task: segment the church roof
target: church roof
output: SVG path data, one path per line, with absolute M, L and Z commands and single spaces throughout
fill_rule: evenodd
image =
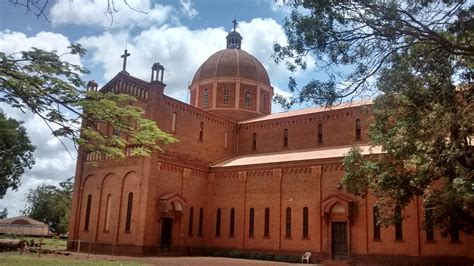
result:
M 260 61 L 248 53 L 240 49 L 223 49 L 210 56 L 198 69 L 193 79 L 193 83 L 196 82 L 212 78 L 229 77 L 233 78 L 238 77 L 246 79 L 258 81 L 270 86 L 269 76 Z
M 289 117 L 309 114 L 322 112 L 327 111 L 343 109 L 353 107 L 364 106 L 373 104 L 371 99 L 367 99 L 365 100 L 361 100 L 344 103 L 331 107 L 316 107 L 290 111 L 285 112 L 275 113 L 268 115 L 247 120 L 239 122 L 240 124 L 256 122 L 269 120 Z
M 44 226 L 45 224 L 41 222 L 25 216 L 20 216 L 16 217 L 6 218 L 4 219 L 0 219 L 0 224 L 25 224 L 36 225 L 40 225 Z
M 217 163 L 210 166 L 213 168 L 243 166 L 265 164 L 301 161 L 323 159 L 340 158 L 346 155 L 350 150 L 352 146 L 343 146 L 339 147 L 323 148 L 299 150 L 280 152 L 256 154 L 244 155 L 234 157 Z M 381 147 L 371 147 L 368 145 L 362 145 L 357 147 L 360 147 L 362 155 L 377 154 L 381 154 L 382 152 Z

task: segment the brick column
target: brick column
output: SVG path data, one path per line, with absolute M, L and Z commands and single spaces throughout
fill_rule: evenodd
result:
M 247 172 L 245 171 L 241 171 L 239 172 L 238 173 L 238 180 L 239 192 L 243 195 L 242 200 L 242 214 L 239 219 L 239 216 L 236 217 L 236 225 L 242 224 L 243 227 L 242 232 L 241 248 L 245 250 L 245 245 L 247 237 L 247 223 L 246 225 L 247 217 L 246 195 L 247 189 L 246 187 L 247 183 Z M 240 223 L 238 222 L 240 219 Z M 236 237 L 238 237 L 237 234 Z
M 276 221 L 277 225 L 278 231 L 274 233 L 275 239 L 273 242 L 273 249 L 276 250 L 282 249 L 281 248 L 282 229 L 281 231 L 282 220 L 282 169 L 273 169 L 272 172 L 272 182 L 275 184 L 279 184 L 279 192 L 277 196 L 274 200 L 279 203 L 278 204 L 278 209 L 270 213 L 270 220 L 272 221 Z M 270 223 L 270 228 L 272 228 L 271 225 Z M 272 234 L 271 235 L 273 238 Z
M 216 108 L 217 96 L 217 82 L 215 81 L 213 82 L 212 95 L 212 102 L 211 104 L 212 108 Z
M 322 190 L 322 166 L 311 166 L 311 172 L 313 183 L 313 202 L 314 202 L 312 210 L 310 210 L 310 213 L 313 213 L 313 217 L 308 217 L 313 220 L 313 224 L 312 229 L 309 233 L 311 238 L 313 251 L 322 252 L 322 218 L 320 214 L 321 212 Z
M 212 229 L 213 222 L 214 216 L 213 218 L 214 210 L 214 174 L 209 174 L 208 177 L 207 187 L 208 187 L 208 199 L 207 205 L 204 211 L 204 222 L 203 233 L 205 237 L 205 240 L 207 244 L 207 247 L 210 247 L 212 243 L 212 239 L 214 236 Z
M 235 108 L 237 108 L 238 110 L 240 103 L 240 82 L 239 80 L 236 84 L 235 102 Z

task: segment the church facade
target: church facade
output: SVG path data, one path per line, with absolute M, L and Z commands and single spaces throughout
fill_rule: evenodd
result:
M 422 199 L 418 198 L 402 210 L 405 217 L 403 222 L 386 228 L 377 226 L 374 197 L 359 198 L 347 193 L 340 181 L 343 176 L 342 157 L 356 144 L 365 154 L 382 152 L 376 149 L 369 151 L 367 131 L 371 118 L 371 101 L 346 103 L 330 109 L 311 108 L 281 113 L 271 114 L 272 85 L 265 68 L 256 58 L 241 49 L 242 36 L 234 29 L 227 37 L 227 48 L 211 55 L 196 72 L 190 87 L 190 104 L 165 96 L 163 78 L 164 67 L 156 63 L 152 68 L 151 82 L 143 81 L 122 71 L 103 87 L 100 91 L 132 94 L 138 99 L 137 104 L 145 110 L 147 118 L 155 120 L 161 129 L 174 135 L 180 142 L 164 146 L 164 152 L 158 152 L 148 157 L 128 157 L 118 162 L 101 154 L 79 152 L 69 230 L 68 249 L 76 249 L 79 241 L 90 243 L 92 252 L 141 255 L 155 255 L 173 250 L 229 249 L 300 254 L 308 251 L 321 258 L 351 258 L 376 256 L 457 257 L 473 258 L 473 238 L 461 233 L 443 239 L 436 229 L 423 227 L 425 216 Z M 113 134 L 113 129 L 98 125 L 105 134 Z M 135 147 L 126 147 L 126 154 L 130 154 Z M 98 162 L 97 167 L 89 162 Z

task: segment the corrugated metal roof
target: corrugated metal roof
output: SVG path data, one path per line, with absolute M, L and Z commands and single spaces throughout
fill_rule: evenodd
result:
M 215 164 L 210 166 L 213 168 L 228 167 L 251 165 L 264 164 L 310 160 L 334 158 L 341 158 L 349 152 L 352 146 L 342 146 L 338 147 L 300 150 L 282 152 L 255 154 L 237 156 Z M 362 145 L 357 147 L 360 147 L 362 155 L 377 154 L 381 154 L 382 152 L 381 147 L 371 147 L 368 145 Z

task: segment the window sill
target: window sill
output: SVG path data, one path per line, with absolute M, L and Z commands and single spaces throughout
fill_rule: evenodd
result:
M 462 241 L 458 240 L 452 240 L 448 242 L 451 244 L 462 244 Z
M 264 236 L 263 239 L 270 239 L 270 236 Z
M 285 236 L 285 240 L 292 240 L 292 237 L 290 236 Z
M 300 239 L 305 240 L 310 240 L 310 238 L 308 237 L 303 237 Z
M 222 236 L 218 235 L 213 236 L 216 238 L 220 238 Z
M 395 242 L 398 243 L 402 243 L 406 242 L 402 239 L 398 240 L 393 241 Z
M 382 242 L 382 240 L 380 239 L 372 239 L 373 242 Z
M 252 236 L 248 236 L 249 239 L 254 239 L 256 237 Z
M 229 235 L 229 238 L 234 238 L 236 236 L 232 235 Z
M 125 231 L 124 234 L 131 234 L 131 231 Z
M 438 243 L 434 240 L 426 240 L 425 243 L 430 244 L 435 244 Z

